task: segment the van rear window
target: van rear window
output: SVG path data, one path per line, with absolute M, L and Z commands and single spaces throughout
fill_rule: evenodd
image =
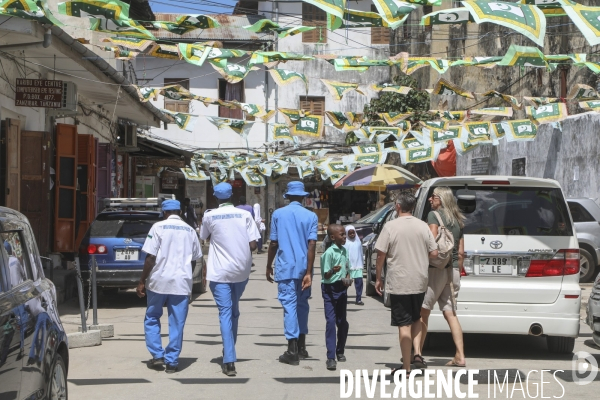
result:
M 99 217 L 91 226 L 89 232 L 89 237 L 104 237 L 127 238 L 145 238 L 150 230 L 153 224 L 160 221 L 159 214 L 153 214 L 129 215 L 112 215 Z
M 458 204 L 466 217 L 464 234 L 528 235 L 533 236 L 572 236 L 573 232 L 570 220 L 566 202 L 560 189 L 552 188 L 489 187 L 481 188 L 470 186 L 469 189 L 476 191 L 476 202 L 458 200 Z M 455 193 L 464 187 L 451 187 Z

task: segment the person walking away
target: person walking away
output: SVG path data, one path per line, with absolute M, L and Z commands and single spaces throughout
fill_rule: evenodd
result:
M 354 281 L 356 293 L 355 304 L 361 306 L 365 305 L 362 301 L 363 279 L 364 258 L 362 244 L 356 233 L 355 227 L 351 225 L 345 225 L 346 238 L 346 242 L 344 245 L 348 253 L 350 276 Z
M 266 222 L 261 216 L 260 206 L 259 203 L 255 203 L 253 207 L 255 219 L 257 227 L 258 228 L 260 233 L 260 237 L 258 241 L 258 249 L 257 254 L 262 254 L 263 252 L 263 236 L 266 229 L 265 222 Z
M 141 251 L 147 253 L 141 278 L 136 289 L 137 295 L 141 298 L 147 295 L 147 308 L 144 323 L 146 345 L 153 358 L 148 362 L 148 367 L 155 368 L 165 366 L 165 372 L 170 373 L 177 372 L 179 356 L 182 350 L 183 332 L 187 316 L 193 281 L 193 270 L 196 260 L 202 257 L 201 247 L 196 233 L 180 216 L 180 202 L 176 200 L 164 200 L 161 206 L 165 219 L 154 224 L 150 230 Z M 167 306 L 169 329 L 169 343 L 164 350 L 161 341 L 161 328 L 160 319 L 163 313 L 163 306 Z
M 450 328 L 456 349 L 455 357 L 445 365 L 465 368 L 464 344 L 462 328 L 456 313 L 457 308 L 456 297 L 460 288 L 460 271 L 462 267 L 464 255 L 464 241 L 463 232 L 465 216 L 461 213 L 451 189 L 447 187 L 436 187 L 429 199 L 432 210 L 428 215 L 427 222 L 434 237 L 438 237 L 440 226 L 444 226 L 451 232 L 454 239 L 454 248 L 452 252 L 452 258 L 444 270 L 431 266 L 429 268 L 428 286 L 421 312 L 422 322 L 422 332 L 414 341 L 415 354 L 420 354 L 427 334 L 428 320 L 434 305 L 437 301 L 439 307 Z
M 337 361 L 346 362 L 344 351 L 350 325 L 347 321 L 347 287 L 350 283 L 350 278 L 348 266 L 348 252 L 344 245 L 346 241 L 346 233 L 342 225 L 333 224 L 328 227 L 327 235 L 332 239 L 333 244 L 320 256 L 322 281 L 321 285 L 326 323 L 325 337 L 327 352 L 326 369 L 331 370 L 336 370 Z M 336 341 L 336 325 L 337 327 L 337 344 Z
M 293 181 L 288 183 L 284 198 L 290 199 L 290 204 L 275 211 L 271 219 L 270 241 L 266 272 L 266 277 L 269 282 L 277 281 L 278 287 L 278 298 L 283 307 L 284 317 L 284 333 L 288 343 L 288 349 L 279 357 L 279 361 L 291 365 L 299 365 L 299 358 L 308 358 L 308 353 L 306 349 L 306 336 L 308 332 L 309 298 L 311 294 L 312 278 L 316 247 L 318 218 L 315 213 L 302 207 L 302 199 L 308 195 L 304 188 L 303 182 Z M 277 256 L 275 272 L 272 265 Z
M 219 208 L 207 211 L 204 216 L 199 237 L 204 240 L 211 236 L 207 266 L 207 278 L 210 282 L 209 286 L 219 311 L 220 328 L 223 344 L 223 355 L 222 372 L 228 376 L 236 376 L 235 363 L 237 359 L 235 345 L 237 339 L 238 325 L 240 315 L 239 302 L 249 279 L 252 263 L 252 252 L 256 249 L 259 232 L 250 213 L 245 210 L 233 207 L 231 202 L 232 186 L 225 182 L 214 186 L 214 195 L 218 200 Z
M 375 290 L 381 295 L 384 289 L 389 294 L 391 302 L 391 326 L 398 326 L 401 351 L 404 362 L 401 368 L 406 370 L 407 375 L 410 371 L 410 357 L 413 339 L 418 335 L 421 330 L 420 312 L 427 289 L 429 259 L 438 256 L 437 244 L 433 235 L 426 223 L 412 216 L 416 200 L 412 194 L 401 192 L 396 201 L 397 218 L 385 224 L 375 245 L 377 254 Z M 387 263 L 385 286 L 380 277 L 385 263 Z M 398 370 L 394 368 L 392 375 Z
M 191 200 L 189 198 L 185 198 L 184 201 L 183 213 L 184 221 L 191 227 L 195 230 L 199 229 L 198 228 L 198 223 L 196 214 L 194 208 L 191 204 Z
M 239 205 L 235 207 L 249 212 L 254 220 L 255 216 L 255 214 L 252 206 L 246 204 L 246 197 L 244 196 L 240 196 L 239 201 Z

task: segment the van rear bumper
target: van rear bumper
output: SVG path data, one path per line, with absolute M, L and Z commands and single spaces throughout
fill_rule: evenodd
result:
M 97 286 L 106 287 L 131 288 L 136 288 L 141 278 L 143 269 L 136 269 L 134 270 L 98 270 L 96 274 Z M 88 270 L 81 271 L 84 282 L 88 282 L 90 275 L 90 271 Z
M 521 304 L 499 303 L 474 303 L 458 302 L 457 315 L 464 333 L 514 334 L 527 335 L 532 324 L 541 324 L 544 335 L 553 336 L 578 337 L 580 327 L 580 305 L 581 299 L 566 299 L 562 298 L 551 304 Z M 449 332 L 449 327 L 441 312 L 436 309 L 431 314 L 429 321 L 428 332 Z

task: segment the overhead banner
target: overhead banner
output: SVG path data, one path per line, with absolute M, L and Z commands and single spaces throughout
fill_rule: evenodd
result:
M 537 127 L 531 120 L 527 119 L 528 120 L 523 120 L 505 121 L 501 122 L 504 131 L 506 135 L 506 139 L 508 142 L 523 141 L 533 141 L 537 134 Z
M 537 108 L 531 107 L 526 107 L 526 113 L 529 117 L 532 122 L 536 125 L 545 124 L 554 122 L 558 122 L 564 120 L 568 115 L 567 108 L 565 103 L 554 103 L 550 104 L 544 105 Z
M 590 45 L 593 46 L 600 44 L 600 7 L 596 6 L 597 7 L 586 6 L 567 0 L 558 0 L 563 9 L 585 38 Z
M 332 96 L 336 101 L 340 101 L 344 95 L 350 92 L 355 91 L 360 94 L 364 95 L 364 93 L 358 89 L 358 83 L 351 83 L 335 81 L 331 80 L 321 79 L 321 81 L 327 88 Z
M 418 4 L 421 4 L 416 1 L 381 0 L 372 0 L 379 14 L 387 23 L 391 29 L 396 29 L 405 22 L 411 12 L 418 8 Z M 441 3 L 441 0 L 430 3 Z M 417 3 L 417 4 L 411 4 L 412 3 Z
M 301 81 L 304 83 L 307 94 L 308 92 L 308 82 L 304 74 L 289 70 L 281 69 L 268 69 L 269 73 L 277 85 L 284 86 L 292 83 L 297 81 Z

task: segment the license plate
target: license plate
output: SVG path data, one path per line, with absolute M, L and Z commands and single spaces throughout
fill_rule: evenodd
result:
M 513 269 L 513 265 L 512 258 L 508 257 L 484 257 L 479 257 L 479 275 L 512 275 Z
M 135 249 L 116 249 L 115 252 L 115 260 L 118 261 L 137 261 L 139 258 L 139 250 Z

